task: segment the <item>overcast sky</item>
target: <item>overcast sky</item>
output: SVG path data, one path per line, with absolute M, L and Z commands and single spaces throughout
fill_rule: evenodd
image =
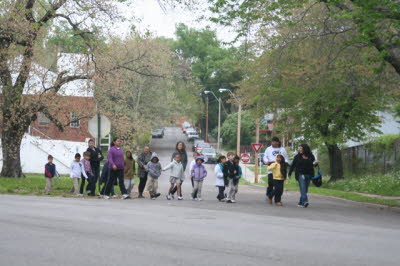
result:
M 157 2 L 156 0 L 135 0 L 131 7 L 122 9 L 124 16 L 128 19 L 135 18 L 135 24 L 141 32 L 148 29 L 157 36 L 163 36 L 173 38 L 175 30 L 175 24 L 184 23 L 191 27 L 202 28 L 209 26 L 213 29 L 217 29 L 218 38 L 224 41 L 230 41 L 235 37 L 234 33 L 229 30 L 219 26 L 218 27 L 214 24 L 207 20 L 198 21 L 199 16 L 205 14 L 206 10 L 206 6 L 204 6 L 202 12 L 195 12 L 181 8 L 179 8 L 163 10 Z M 121 24 L 117 31 L 123 35 L 129 32 L 129 22 Z

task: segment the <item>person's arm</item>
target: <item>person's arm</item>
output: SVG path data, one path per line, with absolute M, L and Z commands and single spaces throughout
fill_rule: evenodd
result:
M 297 160 L 297 155 L 296 155 L 293 160 L 292 164 L 291 164 L 288 176 L 290 177 L 293 171 L 295 170 L 297 162 L 298 158 Z
M 191 178 L 192 177 L 194 177 L 194 167 L 192 167 L 190 171 Z
M 116 166 L 113 159 L 114 153 L 113 149 L 110 149 L 108 155 L 108 160 L 109 164 L 111 167 L 112 169 L 115 165 Z
M 267 167 L 268 170 L 272 170 L 276 168 L 277 166 L 277 164 L 275 163 L 273 163 Z
M 268 155 L 267 157 L 268 148 L 267 148 L 264 153 L 263 160 L 264 164 L 267 164 L 268 162 Z
M 170 163 L 161 170 L 164 171 L 165 171 L 169 169 L 173 166 L 173 162 Z
M 208 173 L 205 167 L 204 168 L 204 174 L 203 178 L 205 178 L 206 177 Z
M 87 180 L 88 178 L 88 177 L 86 173 L 85 166 L 85 165 L 82 161 L 80 163 L 80 167 L 81 173 Z
M 100 161 L 104 160 L 104 157 L 100 148 L 97 148 L 97 149 L 99 153 L 100 157 L 97 158 L 97 161 L 102 162 Z
M 135 176 L 136 168 L 136 162 L 133 158 L 133 166 L 132 164 L 133 169 L 133 173 Z
M 138 160 L 138 165 L 140 168 L 144 168 L 144 158 L 143 153 L 139 155 Z

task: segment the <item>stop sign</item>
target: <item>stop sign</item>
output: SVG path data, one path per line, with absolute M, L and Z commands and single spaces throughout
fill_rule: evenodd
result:
M 247 163 L 250 162 L 250 154 L 246 153 L 242 153 L 244 154 L 241 154 L 241 160 L 243 163 Z

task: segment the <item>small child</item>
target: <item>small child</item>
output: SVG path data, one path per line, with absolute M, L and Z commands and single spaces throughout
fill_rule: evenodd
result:
M 157 194 L 158 184 L 158 178 L 160 177 L 162 168 L 160 162 L 159 164 L 159 159 L 157 154 L 153 152 L 150 160 L 147 164 L 147 166 L 146 170 L 148 173 L 147 187 L 150 195 L 151 199 L 154 200 L 162 194 L 158 193 Z
M 80 195 L 83 195 L 85 186 L 85 181 L 87 178 L 87 183 L 86 189 L 87 195 L 91 195 L 93 191 L 89 190 L 93 187 L 94 175 L 91 166 L 90 161 L 91 157 L 91 153 L 89 152 L 84 152 L 83 155 L 84 158 L 81 161 L 83 168 L 84 171 L 86 175 L 82 175 L 81 180 L 80 191 Z
M 176 154 L 172 162 L 166 166 L 163 170 L 164 171 L 171 169 L 170 180 L 171 185 L 167 197 L 166 195 L 167 200 L 171 200 L 172 198 L 172 191 L 176 183 L 178 194 L 178 200 L 182 200 L 183 199 L 181 193 L 181 183 L 183 182 L 184 178 L 184 173 L 183 166 L 181 162 L 181 156 L 178 154 Z
M 224 192 L 225 190 L 224 171 L 224 166 L 226 162 L 226 157 L 224 156 L 220 156 L 217 161 L 217 165 L 215 166 L 214 170 L 216 181 L 216 187 L 217 187 L 219 192 L 217 196 L 217 198 L 221 203 L 221 201 L 225 201 L 225 196 Z
M 191 195 L 193 200 L 195 200 L 202 201 L 201 194 L 203 182 L 204 178 L 207 176 L 207 172 L 203 164 L 204 162 L 204 157 L 202 156 L 197 156 L 196 161 L 196 163 L 191 171 L 191 176 L 193 180 L 194 184 L 193 190 Z
M 70 176 L 73 180 L 73 190 L 72 192 L 77 195 L 81 195 L 79 193 L 79 181 L 82 176 L 86 177 L 87 179 L 87 176 L 85 172 L 82 164 L 80 160 L 81 160 L 81 155 L 78 153 L 76 153 L 74 158 L 76 159 L 71 163 L 70 170 Z
M 228 181 L 228 193 L 226 202 L 229 203 L 236 203 L 235 196 L 237 192 L 238 188 L 239 172 L 239 167 L 237 163 L 235 163 L 235 160 L 239 157 L 234 154 L 234 153 L 230 152 L 226 155 L 228 156 L 228 160 L 225 165 L 226 169 L 226 174 Z
M 48 162 L 45 166 L 45 173 L 46 183 L 45 190 L 45 194 L 49 194 L 52 192 L 53 180 L 54 176 L 57 175 L 56 169 L 56 165 L 54 164 L 53 163 L 53 157 L 52 155 L 48 155 Z
M 269 203 L 272 204 L 272 199 L 274 198 L 276 206 L 283 206 L 281 199 L 282 193 L 283 195 L 284 181 L 287 176 L 287 168 L 285 160 L 283 156 L 283 155 L 278 154 L 276 157 L 276 161 L 269 166 L 268 167 L 268 171 L 272 171 L 273 177 L 273 188 L 271 192 L 267 195 L 269 199 Z

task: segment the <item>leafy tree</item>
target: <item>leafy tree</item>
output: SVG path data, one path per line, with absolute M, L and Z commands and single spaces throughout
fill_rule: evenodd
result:
M 221 136 L 224 143 L 232 147 L 236 145 L 237 127 L 237 123 L 238 115 L 237 113 L 233 113 L 228 115 L 227 119 L 224 122 L 221 127 Z M 254 134 L 255 126 L 255 122 L 253 117 L 249 111 L 243 111 L 241 121 L 241 144 L 246 145 L 251 144 Z

